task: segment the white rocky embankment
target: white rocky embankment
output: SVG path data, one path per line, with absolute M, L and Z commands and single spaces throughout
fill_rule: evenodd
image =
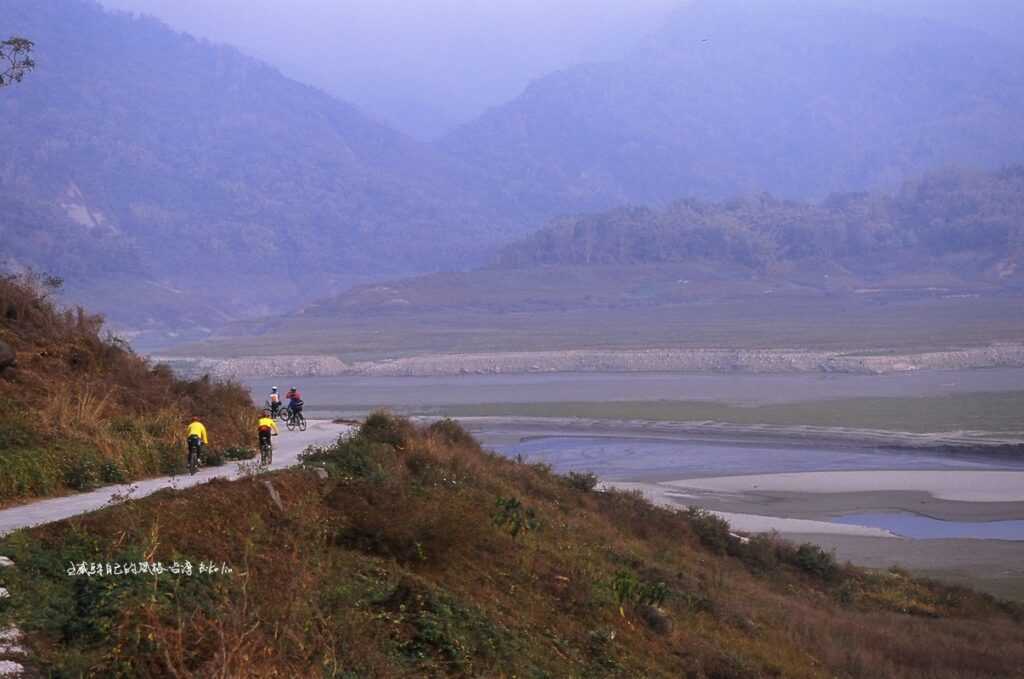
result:
M 770 374 L 824 372 L 855 374 L 885 374 L 918 370 L 1024 367 L 1024 344 L 1004 343 L 987 346 L 918 353 L 868 353 L 789 349 L 767 350 L 693 349 L 586 350 L 441 354 L 349 363 L 332 356 L 281 356 L 222 359 L 187 359 L 154 357 L 159 361 L 166 361 L 182 373 L 191 374 L 208 373 L 216 377 L 329 376 L 439 376 L 469 374 L 513 374 L 559 372 L 672 372 L 761 373 Z

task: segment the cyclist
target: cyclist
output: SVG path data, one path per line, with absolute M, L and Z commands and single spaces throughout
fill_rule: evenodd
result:
M 269 403 L 271 417 L 277 417 L 281 406 L 281 400 L 277 386 L 273 386 L 270 394 L 268 398 L 268 405 Z
M 186 431 L 189 452 L 190 455 L 194 449 L 197 459 L 204 445 L 208 445 L 208 437 L 206 428 L 201 422 L 198 416 L 192 416 Z
M 271 447 L 271 436 L 276 436 L 278 433 L 276 422 L 273 418 L 270 410 L 265 409 L 262 415 L 259 419 L 257 424 L 259 441 L 261 452 L 265 445 L 269 450 Z
M 294 415 L 298 415 L 302 413 L 303 403 L 301 396 L 301 392 L 298 391 L 296 387 L 292 386 L 287 393 L 286 396 L 289 400 L 288 406 Z

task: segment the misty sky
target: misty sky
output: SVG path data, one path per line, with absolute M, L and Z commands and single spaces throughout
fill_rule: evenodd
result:
M 516 96 L 533 79 L 577 63 L 618 58 L 664 22 L 670 12 L 692 0 L 99 0 L 108 7 L 152 14 L 181 30 L 233 45 L 282 69 L 286 74 L 324 89 L 421 139 L 430 139 Z M 1003 38 L 1020 40 L 1018 31 L 1024 24 L 1024 0 L 806 0 L 811 3 L 838 2 L 876 10 L 929 16 L 1000 34 Z
M 682 0 L 261 0 L 100 0 L 107 7 L 142 12 L 159 17 L 176 28 L 236 46 L 281 68 L 285 73 L 336 94 L 420 138 L 429 138 L 518 95 L 529 81 L 557 69 L 583 62 L 617 58 L 658 26 Z

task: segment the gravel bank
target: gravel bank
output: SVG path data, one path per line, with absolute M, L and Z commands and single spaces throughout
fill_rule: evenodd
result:
M 333 356 L 274 356 L 225 359 L 153 357 L 158 361 L 167 363 L 183 374 L 208 374 L 224 378 L 287 376 L 445 376 L 469 374 L 511 374 L 565 372 L 687 372 L 775 374 L 825 372 L 853 374 L 886 374 L 919 370 L 1024 367 L 1024 343 L 1006 343 L 987 346 L 918 353 L 864 355 L 853 351 L 836 352 L 793 349 L 765 350 L 688 349 L 594 350 L 427 355 L 366 362 L 347 363 Z

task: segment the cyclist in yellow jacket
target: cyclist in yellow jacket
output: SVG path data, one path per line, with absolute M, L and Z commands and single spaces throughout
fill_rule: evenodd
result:
M 198 438 L 204 445 L 208 445 L 208 437 L 206 429 L 197 416 L 193 416 L 191 419 L 186 432 L 186 437 L 190 439 L 194 436 Z
M 270 465 L 272 458 L 272 451 L 271 436 L 276 436 L 278 432 L 276 421 L 272 418 L 270 409 L 265 409 L 258 421 L 257 428 L 261 454 L 261 465 Z
M 261 417 L 259 418 L 257 426 L 260 442 L 262 444 L 265 438 L 268 444 L 270 436 L 279 434 L 276 422 L 272 417 L 270 410 L 265 409 Z
M 190 473 L 195 473 L 198 466 L 199 457 L 203 446 L 208 444 L 208 438 L 206 429 L 197 416 L 193 416 L 187 429 L 186 434 L 188 446 L 188 465 Z

